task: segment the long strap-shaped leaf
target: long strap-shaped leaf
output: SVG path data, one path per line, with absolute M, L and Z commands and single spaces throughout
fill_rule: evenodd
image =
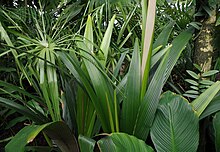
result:
M 112 33 L 113 28 L 115 19 L 116 16 L 114 15 L 109 23 L 108 27 L 104 35 L 100 48 L 104 55 L 104 61 L 101 61 L 101 62 L 103 65 L 104 67 L 106 64 L 108 55 L 110 43 L 111 39 Z
M 220 89 L 220 81 L 217 81 L 197 98 L 190 104 L 194 107 L 195 111 L 197 111 L 198 116 L 200 116 L 212 100 L 216 94 L 217 94 Z
M 219 93 L 218 96 L 217 94 L 215 98 L 213 98 L 213 99 L 207 107 L 200 116 L 200 119 L 202 119 L 210 115 L 219 111 L 220 111 L 220 98 Z
M 134 135 L 139 138 L 143 140 L 146 140 L 149 132 L 149 130 L 153 121 L 157 107 L 159 102 L 159 98 L 162 90 L 163 84 L 163 82 L 165 78 L 165 74 L 167 67 L 168 60 L 170 52 L 169 50 L 164 57 L 157 70 L 149 85 L 146 93 L 143 100 L 140 105 L 139 109 L 135 126 L 134 131 Z
M 35 112 L 29 109 L 28 108 L 17 103 L 8 99 L 7 99 L 0 97 L 0 105 L 1 105 L 8 108 L 15 110 L 19 113 L 26 116 L 35 122 L 39 124 L 41 124 L 49 121 L 48 118 L 41 114 L 40 112 L 36 113 L 34 113 L 38 111 L 35 111 Z
M 93 37 L 92 20 L 90 16 L 89 15 L 87 22 L 85 33 L 84 35 L 85 39 L 83 42 L 79 40 L 78 44 L 79 48 L 83 50 L 81 53 L 84 56 L 83 60 L 85 64 L 87 70 L 92 84 L 94 89 L 97 96 L 97 98 L 94 102 L 94 106 L 96 107 L 96 110 L 102 124 L 104 131 L 109 132 L 114 132 L 116 127 L 115 126 L 115 122 L 111 121 L 114 117 L 115 119 L 113 96 L 113 89 L 108 79 L 104 76 L 100 70 L 102 70 L 101 68 L 99 69 L 96 67 L 99 66 L 94 58 L 93 49 Z M 108 47 L 109 39 L 105 38 L 107 37 L 105 34 L 103 41 L 106 41 L 106 47 Z M 104 54 L 106 59 L 107 57 L 107 50 L 105 50 Z M 111 33 L 107 36 L 111 37 Z M 107 28 L 107 32 L 111 32 L 109 31 Z M 100 106 L 95 106 L 98 105 Z
M 141 68 L 140 61 L 139 46 L 137 38 L 136 40 L 132 57 L 131 63 L 128 74 L 127 83 L 125 90 L 125 94 L 122 106 L 122 110 L 121 123 L 121 127 L 122 131 L 127 133 L 132 134 L 134 129 L 135 124 L 138 112 L 138 109 L 140 105 L 140 100 L 141 80 Z
M 141 68 L 142 74 L 142 86 L 141 93 L 141 97 L 142 99 L 144 95 L 147 87 L 148 80 L 150 69 L 151 58 L 152 52 L 152 47 L 153 35 L 155 19 L 156 11 L 156 1 L 154 0 L 149 0 L 148 3 L 147 19 L 146 22 L 145 27 L 146 25 L 145 33 L 142 34 L 146 34 L 144 36 L 144 43 L 142 55 L 142 64 Z M 147 2 L 142 2 L 145 3 Z
M 164 47 L 166 47 L 170 34 L 173 29 L 174 25 L 174 22 L 173 21 L 171 22 L 167 25 L 165 26 L 163 30 L 159 35 L 153 45 L 153 49 L 154 49 L 159 46 L 162 45 L 164 49 Z
M 170 51 L 169 56 L 166 55 L 158 68 L 151 81 L 149 85 L 146 93 L 140 107 L 135 131 L 134 131 L 136 136 L 140 138 L 146 140 L 148 133 L 153 121 L 158 104 L 160 95 L 164 84 L 165 83 L 181 53 L 192 36 L 192 30 L 191 28 L 183 32 L 173 40 L 172 45 L 172 47 Z
M 171 52 L 169 58 L 168 64 L 167 66 L 166 75 L 163 83 L 165 83 L 171 73 L 172 70 L 180 56 L 182 52 L 191 38 L 192 38 L 192 34 L 194 33 L 194 28 L 191 27 L 181 33 L 172 41 L 172 45 Z
M 16 50 L 14 49 L 10 49 L 15 59 L 16 63 L 19 68 L 23 73 L 26 77 L 29 82 L 31 83 L 31 81 L 27 75 L 28 75 L 25 69 L 18 59 L 18 54 Z M 11 47 L 15 47 L 14 46 L 10 38 L 5 30 L 2 25 L 0 21 L 0 28 L 1 40 L 2 38 L 5 42 L 6 40 L 7 45 Z

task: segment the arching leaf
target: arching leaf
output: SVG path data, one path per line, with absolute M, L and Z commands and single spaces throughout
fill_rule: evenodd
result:
M 110 148 L 111 148 L 111 152 L 126 152 L 153 152 L 154 150 L 149 146 L 145 144 L 145 142 L 139 139 L 134 136 L 129 135 L 124 133 L 113 133 L 108 136 L 98 141 L 98 144 L 101 150 L 101 152 L 110 152 Z
M 72 135 L 70 130 L 66 124 L 62 122 L 52 122 L 42 125 L 32 125 L 24 127 L 23 129 L 19 131 L 13 139 L 6 145 L 5 150 L 8 152 L 14 152 L 16 147 L 16 151 L 19 152 L 23 152 L 26 144 L 27 144 L 33 141 L 36 136 L 42 131 L 44 131 L 57 145 L 63 152 L 70 152 L 74 149 L 77 152 L 78 152 L 78 145 L 77 145 L 75 137 Z

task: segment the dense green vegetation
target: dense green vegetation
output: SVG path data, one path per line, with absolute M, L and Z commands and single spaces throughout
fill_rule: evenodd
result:
M 220 82 L 218 80 L 220 64 L 218 56 L 218 44 L 219 36 L 218 1 L 208 0 L 201 3 L 197 1 L 151 0 L 145 1 L 138 0 L 134 1 L 124 0 L 93 0 L 89 1 L 51 0 L 15 1 L 0 1 L 0 32 L 1 36 L 0 43 L 0 95 L 0 143 L 6 152 L 39 151 L 61 151 L 65 152 L 80 151 L 84 152 L 103 151 L 129 151 L 188 152 L 214 150 L 219 151 L 220 144 L 219 133 L 219 112 L 220 108 L 219 101 Z M 209 50 L 200 58 L 195 57 L 201 54 L 201 50 Z M 209 35 L 209 28 L 214 34 Z M 214 22 L 208 22 L 214 18 Z M 206 44 L 201 45 L 201 41 Z M 211 141 L 208 146 L 207 141 Z

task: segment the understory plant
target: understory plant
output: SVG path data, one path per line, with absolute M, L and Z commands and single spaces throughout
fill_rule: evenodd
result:
M 49 16 L 44 15 L 43 10 L 38 11 L 42 13 L 32 15 L 32 22 L 35 28 L 35 34 L 27 32 L 32 29 L 23 29 L 12 19 L 17 15 L 1 8 L 1 13 L 8 18 L 14 26 L 15 30 L 0 24 L 1 37 L 8 49 L 3 55 L 12 52 L 21 75 L 20 79 L 28 81 L 34 92 L 28 92 L 23 85 L 16 86 L 0 80 L 1 89 L 7 97 L 0 97 L 0 105 L 17 111 L 30 119 L 31 123 L 17 133 L 4 149 L 8 152 L 16 151 L 24 151 L 26 144 L 31 143 L 41 131 L 50 147 L 58 146 L 62 152 L 79 151 L 143 151 L 150 152 L 155 150 L 146 142 L 149 137 L 153 142 L 156 151 L 160 152 L 167 151 L 171 152 L 186 151 L 192 152 L 197 150 L 199 139 L 199 120 L 203 112 L 220 89 L 220 82 L 215 82 L 203 93 L 190 103 L 184 98 L 169 91 L 163 93 L 163 87 L 177 61 L 193 34 L 193 27 L 189 27 L 173 39 L 168 46 L 168 40 L 175 23 L 172 21 L 166 25 L 154 42 L 153 37 L 156 12 L 156 1 L 148 0 L 136 4 L 129 14 L 128 18 L 119 16 L 124 12 L 119 2 L 119 14 L 112 15 L 108 23 L 103 22 L 104 11 L 108 12 L 109 3 L 101 5 L 88 14 L 84 13 L 81 21 L 79 30 L 75 32 L 71 31 L 75 24 L 70 21 L 81 11 L 82 6 L 67 15 L 65 11 L 74 6 L 67 7 L 56 19 L 48 21 Z M 129 25 L 135 10 L 141 6 L 142 13 L 140 22 L 142 37 L 132 35 L 133 30 Z M 128 60 L 128 69 L 120 74 L 122 65 Z M 120 30 L 117 38 L 113 37 L 116 30 Z M 12 41 L 10 37 L 11 33 L 18 41 Z M 92 8 L 89 4 L 84 8 Z M 130 42 L 134 46 L 125 45 Z M 123 19 L 123 24 L 118 23 Z M 21 24 L 25 23 L 18 19 Z
M 215 82 L 210 79 L 212 77 L 220 71 L 216 70 L 211 70 L 204 72 L 203 73 L 202 68 L 195 64 L 194 64 L 197 69 L 199 72 L 200 73 L 196 73 L 193 71 L 189 70 L 185 71 L 193 78 L 191 79 L 186 79 L 184 80 L 190 84 L 190 89 L 186 91 L 183 95 L 187 97 L 193 98 L 194 99 L 196 98 L 203 92 L 208 88 Z

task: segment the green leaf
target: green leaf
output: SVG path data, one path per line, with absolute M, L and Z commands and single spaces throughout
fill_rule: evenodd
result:
M 124 99 L 122 104 L 121 123 L 121 130 L 124 132 L 131 134 L 133 133 L 134 128 L 140 104 L 140 100 L 141 82 L 141 76 L 139 48 L 138 40 L 136 38 L 136 40 L 133 53 L 131 62 L 128 74 L 127 83 L 125 90 L 125 94 Z
M 160 51 L 163 46 L 161 45 L 157 47 L 152 50 L 152 56 L 153 56 Z
M 90 138 L 80 135 L 79 136 L 78 138 L 80 149 L 81 152 L 93 152 L 93 150 L 95 146 L 96 141 Z
M 192 28 L 190 28 L 186 30 L 181 33 L 173 40 L 171 44 L 172 46 L 170 53 L 169 60 L 167 67 L 166 75 L 164 83 L 165 83 L 169 76 L 173 68 L 176 64 L 177 61 L 180 56 L 180 55 L 189 41 L 192 37 L 192 36 L 194 29 Z
M 156 1 L 149 1 L 147 9 L 147 2 L 145 1 L 143 1 L 142 5 L 142 16 L 143 20 L 142 31 L 142 61 L 141 65 L 142 77 L 142 83 L 141 94 L 141 98 L 142 100 L 146 91 L 148 80 L 149 77 L 151 60 L 152 52 L 153 33 L 154 29 L 156 12 Z M 145 11 L 147 12 L 144 12 Z
M 25 148 L 25 152 L 61 152 L 59 148 L 57 147 L 43 146 L 26 146 Z
M 76 152 L 78 151 L 78 147 L 75 139 L 74 136 L 72 136 L 70 129 L 62 122 L 53 122 L 42 125 L 32 125 L 24 127 L 23 129 L 19 131 L 11 141 L 6 145 L 5 150 L 8 152 L 14 152 L 16 146 L 16 151 L 19 152 L 23 152 L 26 144 L 27 144 L 33 141 L 36 136 L 42 131 L 46 131 L 45 132 L 58 146 L 62 151 L 67 152 L 71 152 L 73 148 Z M 61 131 L 62 129 L 62 133 Z
M 115 145 L 112 140 L 108 135 L 107 137 L 100 139 L 97 143 L 99 147 L 100 152 L 112 152 L 116 151 L 116 149 Z
M 214 135 L 215 137 L 215 146 L 216 152 L 219 152 L 220 150 L 220 112 L 217 112 L 214 117 L 213 120 Z
M 194 95 L 185 93 L 184 95 L 183 93 L 183 96 L 191 98 L 195 98 L 194 99 L 198 97 L 198 95 Z
M 197 80 L 201 77 L 197 76 L 199 75 L 194 72 L 189 70 L 186 70 L 187 73 L 195 79 L 197 79 Z
M 95 91 L 96 95 L 94 99 L 92 99 L 93 104 L 96 110 L 98 116 L 100 120 L 104 131 L 107 132 L 114 132 L 116 127 L 115 125 L 116 123 L 110 120 L 112 120 L 118 115 L 114 113 L 113 90 L 112 86 L 109 80 L 105 74 L 105 72 L 97 61 L 94 57 L 92 52 L 93 48 L 93 37 L 92 20 L 90 16 L 89 16 L 87 21 L 86 28 L 84 35 L 85 38 L 84 41 L 80 41 L 77 43 L 78 47 L 82 50 L 80 52 L 83 56 L 83 62 L 85 63 L 86 69 L 89 75 L 93 88 Z M 106 42 L 105 50 L 106 48 L 110 44 L 106 44 L 111 42 L 107 38 L 107 36 L 106 35 L 106 39 L 104 35 L 104 41 L 109 41 L 109 42 Z M 108 29 L 110 30 L 107 30 L 107 33 L 112 30 Z M 110 24 L 109 27 L 110 29 Z
M 219 72 L 218 70 L 209 70 L 211 71 L 204 72 L 202 75 L 202 77 L 206 77 L 211 76 Z
M 189 25 L 190 25 L 197 29 L 198 30 L 200 30 L 202 25 L 201 23 L 197 22 L 190 22 Z
M 16 151 L 19 152 L 23 152 L 26 144 L 27 144 L 33 141 L 36 136 L 47 126 L 50 124 L 46 124 L 44 125 L 39 126 L 37 125 L 32 125 L 24 127 L 23 129 L 19 131 L 13 139 L 6 145 L 5 150 L 8 152 L 14 152 L 16 146 Z
M 16 124 L 20 122 L 22 122 L 28 119 L 26 118 L 28 117 L 22 116 L 17 116 L 17 117 L 8 122 L 7 121 L 7 126 L 3 129 L 8 129 L 12 127 Z
M 116 16 L 114 15 L 109 23 L 108 27 L 104 35 L 100 48 L 102 52 L 103 53 L 105 58 L 104 57 L 104 61 L 101 62 L 104 67 L 106 64 L 107 59 L 109 50 L 110 43 L 112 34 L 112 32 L 114 25 L 115 18 Z
M 132 12 L 128 12 L 130 13 L 125 15 L 127 16 L 126 19 L 124 21 L 123 25 L 122 25 L 118 35 L 117 41 L 116 41 L 118 45 L 123 35 L 125 30 L 127 27 L 129 22 L 134 15 L 134 14 L 136 10 L 137 6 L 135 6 L 135 8 L 130 11 Z
M 150 83 L 148 87 L 147 91 L 142 101 L 141 102 L 139 109 L 135 126 L 133 133 L 135 136 L 145 141 L 147 138 L 149 131 L 150 128 L 153 122 L 157 107 L 159 102 L 159 98 L 162 91 L 163 83 L 165 79 L 168 61 L 169 55 L 170 55 L 170 51 L 168 51 L 161 62 Z
M 202 68 L 198 65 L 197 64 L 193 64 L 196 69 L 200 72 L 202 72 Z
M 214 82 L 209 80 L 203 80 L 198 83 L 205 85 L 210 85 L 214 84 Z
M 198 84 L 196 81 L 189 79 L 185 79 L 185 81 L 193 85 L 198 86 L 199 86 L 199 82 Z
M 184 93 L 189 94 L 199 94 L 199 92 L 194 90 L 188 90 Z
M 113 72 L 114 77 L 116 78 L 117 77 L 119 72 L 124 60 L 127 53 L 128 52 L 123 52 L 125 53 L 122 53 L 120 58 Z
M 216 96 L 210 103 L 201 115 L 200 118 L 201 119 L 202 119 L 216 112 L 220 111 L 220 98 L 219 94 L 217 95 Z
M 209 85 L 199 85 L 199 89 L 201 90 L 202 89 L 206 89 L 210 87 Z
M 200 89 L 198 87 L 194 86 L 190 86 L 190 88 L 198 91 Z
M 169 46 L 160 51 L 154 55 L 152 57 L 151 64 L 151 68 L 154 67 L 155 64 L 158 63 L 158 60 L 159 62 L 161 58 L 162 60 L 162 58 L 166 53 L 167 52 L 170 50 L 171 50 L 172 45 Z
M 76 96 L 77 99 L 76 104 L 76 111 L 77 109 L 76 118 L 77 124 L 78 134 L 81 134 L 85 136 L 90 137 L 92 136 L 92 132 L 94 128 L 95 118 L 96 120 L 96 114 L 95 109 L 93 104 L 89 98 L 86 92 L 79 86 L 78 85 Z M 70 108 L 72 108 L 71 106 Z
M 110 152 L 110 148 L 112 152 L 147 152 L 153 152 L 153 149 L 149 146 L 145 144 L 145 142 L 139 139 L 134 136 L 129 135 L 124 133 L 112 133 L 103 139 L 99 140 L 98 143 L 99 147 L 101 147 L 101 152 Z M 113 147 L 114 147 L 112 150 L 111 148 Z
M 216 82 L 211 86 L 197 98 L 190 104 L 194 107 L 194 108 L 198 115 L 199 116 L 200 116 L 212 100 L 216 94 L 217 94 L 220 89 L 220 82 L 218 81 Z
M 199 119 L 192 108 L 189 104 L 187 100 L 182 97 L 178 95 L 176 95 L 170 92 L 165 92 L 162 96 L 160 100 L 160 105 L 159 105 L 153 125 L 151 129 L 151 138 L 154 144 L 157 151 L 160 152 L 178 152 L 182 151 L 187 152 L 196 152 L 199 142 Z
M 19 113 L 27 117 L 35 122 L 40 124 L 45 123 L 49 121 L 50 120 L 46 119 L 48 118 L 39 113 L 36 113 L 32 110 L 31 110 L 28 108 L 13 101 L 0 97 L 0 105 L 1 105 L 8 108 L 15 110 Z
M 219 16 L 216 22 L 215 26 L 219 26 L 220 24 L 220 18 Z
M 153 45 L 153 49 L 154 49 L 159 46 L 162 45 L 164 49 L 166 47 L 168 40 L 172 30 L 173 30 L 173 29 L 175 22 L 171 21 L 173 22 L 171 22 L 164 27 L 162 31 L 157 38 Z

